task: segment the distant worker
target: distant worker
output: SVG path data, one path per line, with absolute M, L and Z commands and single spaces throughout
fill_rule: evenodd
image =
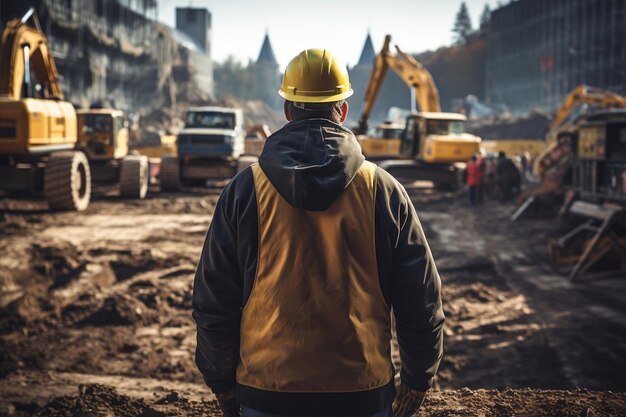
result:
M 487 166 L 486 168 L 486 163 L 484 155 L 480 151 L 476 155 L 477 159 L 477 163 L 479 168 L 479 180 L 477 188 L 477 195 L 476 199 L 478 204 L 482 204 L 484 202 L 485 186 L 485 181 Z
M 196 364 L 226 416 L 261 417 L 285 416 L 342 417 L 370 416 L 383 417 L 409 417 L 419 409 L 442 358 L 442 327 L 444 322 L 439 275 L 412 202 L 403 187 L 386 172 L 365 160 L 354 134 L 342 126 L 348 113 L 347 98 L 353 94 L 346 68 L 327 50 L 309 49 L 294 57 L 286 68 L 279 93 L 284 99 L 284 114 L 289 123 L 269 137 L 257 164 L 238 173 L 223 191 L 216 206 L 195 277 L 193 296 L 193 316 L 197 324 Z M 402 366 L 396 387 L 390 353 L 391 312 L 393 308 Z
M 500 201 L 504 202 L 512 199 L 514 195 L 520 191 L 520 181 L 521 179 L 519 171 L 511 159 L 507 158 L 505 152 L 500 151 L 498 155 L 497 168 L 497 176 L 498 186 L 500 193 Z
M 480 170 L 480 166 L 476 155 L 473 155 L 470 160 L 467 164 L 467 180 L 469 197 L 470 205 L 474 206 L 478 204 L 478 188 L 480 185 L 482 177 Z

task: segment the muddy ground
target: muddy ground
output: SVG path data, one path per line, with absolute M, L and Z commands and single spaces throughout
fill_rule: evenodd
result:
M 190 311 L 193 272 L 220 188 L 193 189 L 180 194 L 151 194 L 147 201 L 121 201 L 112 190 L 101 188 L 86 213 L 48 213 L 42 201 L 0 198 L 0 415 L 130 415 L 134 416 L 189 415 L 218 416 L 212 394 L 204 386 L 192 360 L 196 337 Z M 414 187 L 410 191 L 427 234 L 444 283 L 444 299 L 447 318 L 445 354 L 434 389 L 419 415 L 446 416 L 626 416 L 626 281 L 625 277 L 572 284 L 547 262 L 546 239 L 563 231 L 558 222 L 547 218 L 512 223 L 508 220 L 514 206 L 491 203 L 479 209 L 469 208 L 463 195 L 436 193 L 429 188 Z

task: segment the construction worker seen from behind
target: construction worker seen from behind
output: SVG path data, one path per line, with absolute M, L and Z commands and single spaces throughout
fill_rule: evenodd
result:
M 482 178 L 479 162 L 477 156 L 473 155 L 467 163 L 467 180 L 469 199 L 471 206 L 478 204 L 478 189 L 481 185 Z
M 279 94 L 285 99 L 284 112 L 288 123 L 268 138 L 257 163 L 237 174 L 223 191 L 217 203 L 198 266 L 193 289 L 193 316 L 197 324 L 196 364 L 226 416 L 261 417 L 291 416 L 296 417 L 409 417 L 418 410 L 433 379 L 442 356 L 442 328 L 444 321 L 440 292 L 442 287 L 430 250 L 414 208 L 404 188 L 386 172 L 365 160 L 355 136 L 342 125 L 349 111 L 346 99 L 353 94 L 345 65 L 326 49 L 307 49 L 295 57 L 286 68 Z M 390 349 L 392 309 L 395 316 L 402 365 L 396 385 Z

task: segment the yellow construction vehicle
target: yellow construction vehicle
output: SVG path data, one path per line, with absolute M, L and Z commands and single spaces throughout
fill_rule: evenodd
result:
M 626 99 L 618 94 L 611 91 L 584 85 L 580 85 L 567 96 L 560 107 L 556 112 L 546 137 L 547 148 L 534 160 L 534 174 L 539 177 L 539 183 L 522 196 L 522 203 L 512 217 L 514 221 L 526 213 L 532 211 L 545 211 L 546 207 L 554 205 L 550 196 L 563 192 L 572 169 L 572 160 L 579 134 L 581 123 L 585 122 L 586 118 L 599 110 L 622 109 L 626 108 Z M 578 117 L 572 117 L 576 109 L 580 110 Z M 543 198 L 549 200 L 545 204 L 540 202 Z M 583 104 L 588 108 L 578 109 Z
M 553 154 L 563 141 L 558 140 L 559 135 L 565 136 L 576 128 L 576 118 L 572 118 L 574 111 L 582 105 L 591 106 L 597 109 L 619 109 L 626 108 L 626 98 L 614 92 L 607 90 L 585 85 L 580 85 L 570 92 L 556 112 L 546 136 L 547 147 L 539 156 L 535 162 L 535 174 L 540 176 L 553 165 Z M 582 112 L 583 114 L 587 111 L 583 108 Z M 557 150 L 557 153 L 562 153 Z
M 129 132 L 123 111 L 105 108 L 79 109 L 77 113 L 78 125 L 78 140 L 75 147 L 86 154 L 90 162 L 91 170 L 91 178 L 94 183 L 119 183 L 120 195 L 124 197 L 137 198 L 143 198 L 147 195 L 150 174 L 148 157 L 143 155 L 129 155 Z
M 396 46 L 397 54 L 392 54 L 389 49 L 391 36 L 387 35 L 382 48 L 375 61 L 365 94 L 365 106 L 356 131 L 366 158 L 377 160 L 379 165 L 402 180 L 415 180 L 420 179 L 433 181 L 435 185 L 455 188 L 459 183 L 459 173 L 466 161 L 479 151 L 480 138 L 463 132 L 466 116 L 458 113 L 441 113 L 438 91 L 431 75 L 420 63 Z M 393 135 L 386 139 L 384 131 L 381 138 L 364 136 L 367 131 L 369 117 L 385 76 L 389 68 L 395 71 L 410 88 L 412 97 L 412 112 L 407 118 L 400 139 L 399 151 L 397 155 L 389 155 L 386 141 L 394 140 Z M 384 149 L 384 159 L 380 160 L 381 154 L 376 155 L 376 149 Z M 384 129 L 397 129 L 390 125 Z M 416 104 L 420 111 L 416 111 Z
M 20 19 L 14 19 L 8 22 L 2 36 L 0 47 L 0 189 L 11 191 L 42 191 L 51 209 L 66 210 L 84 210 L 89 205 L 91 190 L 90 165 L 84 153 L 74 149 L 77 138 L 76 113 L 72 104 L 63 100 L 58 74 L 54 60 L 49 51 L 46 37 L 41 28 L 33 7 Z M 28 25 L 29 20 L 33 22 L 33 26 Z
M 581 117 L 572 129 L 571 158 L 572 182 L 566 188 L 568 193 L 560 213 L 583 221 L 559 239 L 550 240 L 548 246 L 550 255 L 555 263 L 562 265 L 574 265 L 569 275 L 571 280 L 580 280 L 588 272 L 598 275 L 621 273 L 622 277 L 626 268 L 626 110 L 613 110 L 591 114 Z
M 358 139 L 363 152 L 370 160 L 385 159 L 398 156 L 400 153 L 402 135 L 404 131 L 404 125 L 399 123 L 394 123 L 386 120 L 385 122 L 378 124 L 365 135 L 359 135 Z

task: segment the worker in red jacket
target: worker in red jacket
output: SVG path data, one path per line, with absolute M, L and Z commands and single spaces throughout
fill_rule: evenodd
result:
M 467 183 L 469 187 L 469 199 L 472 206 L 476 205 L 478 201 L 478 188 L 480 185 L 482 177 L 482 174 L 480 170 L 480 165 L 476 157 L 475 154 L 467 164 Z

